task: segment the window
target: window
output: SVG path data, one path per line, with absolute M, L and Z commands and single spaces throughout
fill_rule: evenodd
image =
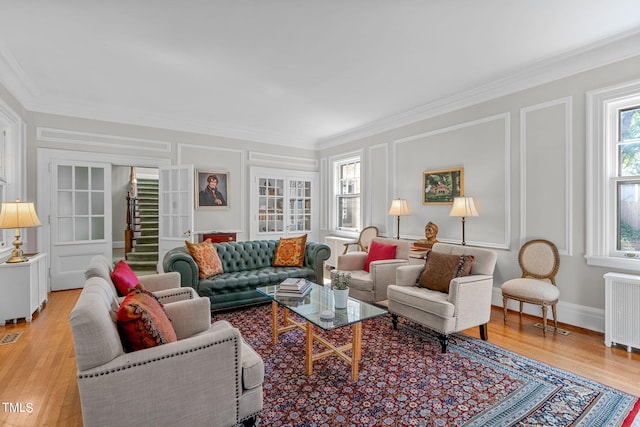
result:
M 361 192 L 360 158 L 356 157 L 336 162 L 336 195 L 337 199 L 336 203 L 337 209 L 337 230 L 354 231 L 361 229 Z
M 617 111 L 618 130 L 617 135 L 617 175 L 614 179 L 617 189 L 616 193 L 617 203 L 617 238 L 616 245 L 618 251 L 640 252 L 640 105 L 636 105 L 630 108 Z
M 635 270 L 640 271 L 640 81 L 592 92 L 587 95 L 588 106 L 587 151 L 587 260 L 590 265 L 594 265 Z

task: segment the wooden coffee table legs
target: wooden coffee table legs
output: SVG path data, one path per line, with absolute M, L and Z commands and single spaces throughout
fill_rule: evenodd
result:
M 283 326 L 279 327 L 278 316 L 278 304 L 272 301 L 272 341 L 274 345 L 277 344 L 279 334 L 296 328 L 305 332 L 306 336 L 306 351 L 305 362 L 307 375 L 311 375 L 313 370 L 313 362 L 330 356 L 335 355 L 343 359 L 351 366 L 352 380 L 357 382 L 358 378 L 358 363 L 361 356 L 362 322 L 352 323 L 352 337 L 351 342 L 340 346 L 336 346 L 315 333 L 315 326 L 310 322 L 298 323 L 289 318 L 289 310 L 283 307 Z M 328 349 L 322 352 L 313 354 L 313 346 L 314 340 Z M 351 356 L 344 353 L 351 349 Z

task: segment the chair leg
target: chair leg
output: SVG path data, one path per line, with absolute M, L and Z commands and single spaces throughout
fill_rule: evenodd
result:
M 479 325 L 480 336 L 482 340 L 487 341 L 488 339 L 488 331 L 487 324 L 481 324 L 483 325 Z
M 392 321 L 393 329 L 397 330 L 398 322 L 398 318 L 397 314 L 392 314 Z
M 243 421 L 242 422 L 243 427 L 252 427 L 256 425 L 257 417 L 258 416 L 254 416 L 252 417 L 247 419 Z
M 506 323 L 507 319 L 507 303 L 508 299 L 505 297 L 503 297 L 503 305 L 504 319 L 504 323 Z
M 448 344 L 448 335 L 444 334 L 439 334 L 439 339 L 441 346 L 441 351 L 442 353 L 446 353 L 447 348 Z
M 558 329 L 557 320 L 556 304 L 554 304 L 550 307 L 552 308 L 552 313 L 553 315 L 555 332 L 557 332 Z
M 523 307 L 523 303 L 521 300 L 519 303 L 519 316 L 522 321 Z
M 543 336 L 546 336 L 547 315 L 547 308 L 544 304 L 542 307 L 543 326 Z

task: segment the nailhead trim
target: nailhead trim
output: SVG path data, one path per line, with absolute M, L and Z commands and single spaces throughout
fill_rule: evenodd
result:
M 104 376 L 109 374 L 123 371 L 140 366 L 147 365 L 152 363 L 190 353 L 212 347 L 216 345 L 232 341 L 237 342 L 237 336 L 232 338 L 228 338 L 224 340 L 214 342 L 203 346 L 199 346 L 195 348 L 163 356 L 132 364 L 127 365 L 101 372 L 90 374 L 81 374 L 77 375 L 77 379 L 83 379 L 94 378 Z M 238 366 L 238 345 L 236 345 L 236 369 Z M 237 373 L 236 375 L 236 381 L 237 379 Z

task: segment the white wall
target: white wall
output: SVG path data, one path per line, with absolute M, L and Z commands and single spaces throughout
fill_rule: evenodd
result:
M 326 165 L 322 178 L 327 188 L 330 181 L 330 159 L 343 153 L 363 150 L 364 179 L 368 181 L 363 192 L 363 206 L 371 207 L 365 225 L 378 225 L 385 235 L 395 235 L 395 217 L 388 217 L 387 211 L 393 198 L 402 197 L 409 201 L 413 215 L 401 218 L 401 237 L 409 239 L 423 238 L 425 222 L 432 221 L 439 226 L 438 240 L 457 243 L 461 241 L 461 220 L 447 216 L 451 205 L 422 205 L 422 179 L 424 171 L 464 167 L 464 192 L 476 200 L 480 216 L 466 220 L 466 240 L 468 244 L 495 249 L 499 253 L 494 284 L 494 304 L 502 306 L 499 287 L 504 280 L 520 276 L 516 255 L 523 241 L 534 238 L 545 238 L 555 242 L 561 253 L 561 267 L 557 278 L 561 294 L 558 312 L 560 321 L 600 331 L 604 330 L 604 275 L 609 269 L 587 266 L 585 259 L 585 92 L 625 81 L 636 80 L 640 74 L 640 56 L 453 111 L 434 115 L 414 123 L 350 141 L 343 134 L 338 142 L 326 141 L 320 153 L 321 163 Z M 529 312 L 540 316 L 540 307 L 528 306 Z M 329 224 L 330 220 L 321 218 L 321 224 Z M 332 234 L 328 228 L 322 232 Z

